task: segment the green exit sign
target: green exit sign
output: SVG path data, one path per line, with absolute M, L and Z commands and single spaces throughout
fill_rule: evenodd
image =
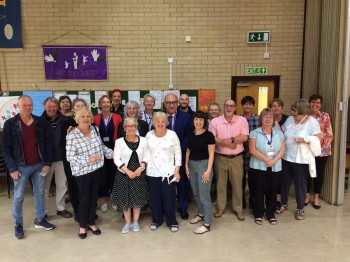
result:
M 246 67 L 245 70 L 245 74 L 248 75 L 266 75 L 267 73 L 267 67 Z
M 251 31 L 247 33 L 247 43 L 269 43 L 270 41 L 270 31 L 257 31 L 253 32 Z

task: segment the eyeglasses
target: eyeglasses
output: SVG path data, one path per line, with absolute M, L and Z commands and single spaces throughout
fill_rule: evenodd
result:
M 227 108 L 232 108 L 237 107 L 235 105 L 225 104 L 224 107 Z
M 135 128 L 137 126 L 135 125 L 132 125 L 128 126 L 123 126 L 126 128 Z
M 312 101 L 309 103 L 320 105 L 318 104 L 323 104 L 321 102 L 317 101 Z
M 274 119 L 273 118 L 273 116 L 266 116 L 261 118 L 264 120 Z
M 174 105 L 178 104 L 178 101 L 166 101 L 165 104 L 168 105 Z

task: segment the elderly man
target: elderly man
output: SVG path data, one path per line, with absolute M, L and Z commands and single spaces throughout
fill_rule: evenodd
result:
M 217 209 L 213 216 L 220 217 L 225 213 L 227 194 L 227 178 L 230 182 L 232 187 L 232 207 L 234 212 L 239 220 L 246 220 L 242 208 L 242 189 L 243 167 L 243 161 L 242 154 L 244 150 L 243 146 L 243 142 L 247 141 L 249 133 L 249 128 L 248 123 L 244 117 L 235 115 L 236 105 L 233 100 L 226 100 L 224 104 L 224 114 L 211 120 L 211 130 L 215 137 L 216 143 L 216 150 L 214 168 L 217 179 Z
M 63 140 L 62 129 L 62 123 L 69 118 L 65 116 L 59 111 L 59 103 L 57 99 L 53 97 L 49 97 L 44 100 L 44 108 L 45 110 L 40 118 L 48 124 L 51 136 L 52 142 L 53 162 L 48 172 L 45 177 L 44 195 L 45 199 L 45 214 L 49 214 L 48 213 L 49 192 L 53 175 L 55 175 L 56 193 L 56 206 L 57 210 L 56 214 L 65 218 L 69 218 L 72 217 L 72 214 L 66 210 L 65 197 L 67 190 L 67 179 L 65 174 L 63 162 L 62 147 Z
M 178 210 L 180 213 L 182 219 L 187 220 L 189 216 L 187 211 L 188 205 L 187 201 L 188 179 L 185 170 L 185 154 L 187 147 L 188 139 L 188 135 L 190 128 L 190 115 L 184 112 L 177 110 L 178 102 L 177 96 L 172 93 L 168 93 L 164 99 L 164 103 L 168 117 L 169 125 L 166 127 L 169 129 L 175 131 L 180 141 L 181 146 L 182 158 L 182 164 L 180 170 L 180 180 L 177 185 L 178 203 Z
M 184 94 L 180 95 L 179 101 L 179 105 L 177 109 L 179 111 L 186 112 L 192 117 L 194 112 L 189 105 L 189 96 L 187 94 Z
M 4 125 L 3 134 L 3 154 L 6 165 L 14 182 L 13 213 L 15 228 L 15 237 L 19 239 L 24 238 L 23 221 L 23 204 L 26 187 L 28 180 L 31 179 L 33 186 L 34 200 L 36 212 L 35 228 L 42 228 L 46 230 L 51 230 L 56 227 L 45 220 L 44 203 L 44 189 L 45 177 L 41 175 L 49 170 L 52 160 L 51 140 L 47 125 L 39 117 L 32 115 L 33 107 L 33 102 L 30 96 L 21 96 L 18 101 L 20 113 L 14 117 L 7 120 Z

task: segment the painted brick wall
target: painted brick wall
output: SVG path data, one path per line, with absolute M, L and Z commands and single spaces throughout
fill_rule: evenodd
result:
M 231 75 L 244 75 L 244 66 L 267 66 L 270 75 L 281 75 L 280 97 L 288 102 L 299 97 L 301 72 L 304 0 L 167 0 L 82 0 L 68 1 L 46 0 L 22 0 L 23 33 L 24 49 L 20 52 L 4 52 L 0 54 L 0 77 L 3 91 L 38 90 L 110 90 L 116 87 L 126 90 L 140 90 L 157 89 L 166 90 L 169 83 L 169 68 L 167 57 L 174 57 L 173 74 L 173 82 L 176 89 L 217 88 L 217 100 L 220 104 L 231 95 Z M 42 47 L 44 43 L 55 44 L 108 44 L 108 62 L 109 80 L 101 82 L 73 81 L 46 81 L 44 75 L 44 67 Z M 246 44 L 246 32 L 256 30 L 271 30 L 271 42 L 268 46 L 270 60 L 263 60 L 265 44 L 251 45 Z M 191 43 L 186 43 L 184 38 L 188 35 L 192 37 Z

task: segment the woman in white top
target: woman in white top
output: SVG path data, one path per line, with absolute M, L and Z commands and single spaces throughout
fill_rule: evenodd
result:
M 176 189 L 175 182 L 180 181 L 180 176 L 179 172 L 181 164 L 181 151 L 180 142 L 175 132 L 167 129 L 168 121 L 167 115 L 163 112 L 156 112 L 153 116 L 153 125 L 156 129 L 147 133 L 146 138 L 149 151 L 149 156 L 147 168 L 148 183 L 150 192 L 152 207 L 152 219 L 151 230 L 156 230 L 162 225 L 164 215 L 166 216 L 167 224 L 171 232 L 178 232 L 178 224 L 175 213 L 176 207 Z
M 148 202 L 148 193 L 145 170 L 148 156 L 147 143 L 145 138 L 136 135 L 138 120 L 132 117 L 126 117 L 123 124 L 126 136 L 116 140 L 114 151 L 114 162 L 118 168 L 116 173 L 112 195 L 112 202 L 122 210 L 124 214 L 125 224 L 122 230 L 122 233 L 128 233 L 131 228 L 136 233 L 141 229 L 138 222 L 140 214 L 141 207 L 144 207 Z M 131 208 L 133 211 L 133 223 L 131 223 Z

